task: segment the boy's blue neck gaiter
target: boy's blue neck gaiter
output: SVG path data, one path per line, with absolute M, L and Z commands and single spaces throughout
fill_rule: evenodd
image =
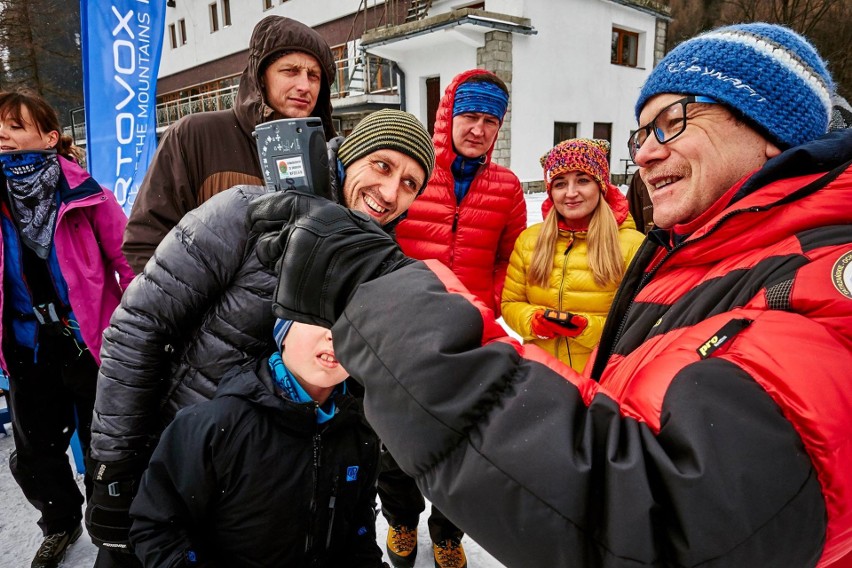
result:
M 275 352 L 269 359 L 269 366 L 274 382 L 285 398 L 297 403 L 308 403 L 315 402 L 299 383 L 283 362 L 280 352 Z M 345 393 L 345 383 L 341 383 L 335 389 L 324 404 L 317 407 L 317 423 L 322 424 L 332 419 L 337 411 L 334 401 L 334 396 L 339 393 Z

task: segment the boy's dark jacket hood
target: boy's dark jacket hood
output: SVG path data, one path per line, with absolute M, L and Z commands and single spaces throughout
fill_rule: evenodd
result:
M 309 403 L 298 403 L 277 395 L 268 362 L 268 358 L 264 357 L 253 367 L 249 365 L 234 368 L 223 377 L 213 398 L 235 397 L 243 399 L 257 406 L 286 412 L 287 428 L 294 431 L 302 431 L 307 435 L 313 434 L 316 430 L 316 407 Z M 346 412 L 357 402 L 350 394 L 336 394 L 334 400 L 339 412 Z M 295 415 L 299 415 L 300 419 L 294 420 Z M 356 406 L 355 410 L 360 414 L 360 410 Z M 328 423 L 334 424 L 337 418 Z

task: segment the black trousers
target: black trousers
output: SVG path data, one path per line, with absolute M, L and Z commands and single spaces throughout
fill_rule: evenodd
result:
M 382 506 L 382 513 L 390 525 L 401 525 L 413 528 L 418 527 L 420 514 L 425 510 L 425 501 L 413 478 L 404 473 L 399 467 L 389 452 L 383 450 L 381 458 L 381 469 L 378 479 L 378 493 Z M 464 533 L 449 520 L 444 514 L 432 504 L 431 512 L 428 522 L 430 537 L 433 543 L 439 542 L 450 539 L 461 539 Z
M 27 499 L 42 514 L 38 524 L 45 535 L 72 529 L 81 522 L 84 499 L 79 490 L 66 451 L 76 428 L 84 453 L 88 451 L 98 368 L 90 352 L 79 348 L 74 340 L 59 329 L 41 329 L 37 362 L 33 362 L 33 350 L 18 346 L 7 341 L 3 342 L 4 353 L 10 377 L 10 391 L 15 449 L 9 460 L 11 472 Z M 91 494 L 91 478 L 87 472 L 84 479 L 87 496 Z

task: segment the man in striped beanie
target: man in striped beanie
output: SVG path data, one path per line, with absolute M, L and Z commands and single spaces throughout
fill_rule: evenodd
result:
M 128 539 L 130 520 L 128 513 L 133 495 L 127 488 L 137 486 L 160 432 L 147 429 L 151 419 L 165 427 L 182 407 L 211 398 L 221 377 L 231 366 L 243 364 L 263 355 L 271 342 L 270 333 L 274 323 L 270 299 L 275 289 L 277 273 L 261 268 L 246 215 L 251 206 L 262 213 L 266 230 L 286 224 L 288 218 L 280 214 L 281 191 L 270 194 L 264 186 L 239 185 L 218 193 L 185 216 L 160 244 L 146 270 L 132 282 L 105 336 L 113 339 L 102 353 L 110 361 L 100 368 L 92 444 L 101 453 L 91 456 L 87 467 L 100 471 L 86 515 L 87 528 L 98 533 L 108 549 L 120 552 L 120 560 L 136 565 Z M 434 151 L 427 130 L 413 115 L 397 110 L 383 110 L 365 117 L 342 144 L 339 137 L 329 141 L 329 154 L 340 154 L 331 164 L 339 165 L 331 197 L 333 201 L 364 214 L 388 230 L 408 208 L 428 181 L 434 162 Z M 137 397 L 137 389 L 162 391 L 164 397 Z M 174 359 L 160 356 L 165 345 L 176 354 Z M 120 495 L 113 490 L 121 484 Z
M 435 153 L 431 138 L 422 123 L 413 115 L 407 112 L 391 109 L 384 109 L 365 116 L 340 145 L 337 154 L 337 184 L 342 186 L 341 202 L 349 208 L 363 212 L 382 225 L 386 226 L 393 221 L 399 221 L 417 197 L 425 188 L 435 164 Z

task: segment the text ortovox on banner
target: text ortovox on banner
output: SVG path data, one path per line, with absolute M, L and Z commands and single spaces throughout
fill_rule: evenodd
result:
M 165 0 L 81 0 L 82 40 L 88 169 L 94 178 L 113 191 L 124 209 L 128 214 L 156 147 L 156 83 L 164 32 Z

